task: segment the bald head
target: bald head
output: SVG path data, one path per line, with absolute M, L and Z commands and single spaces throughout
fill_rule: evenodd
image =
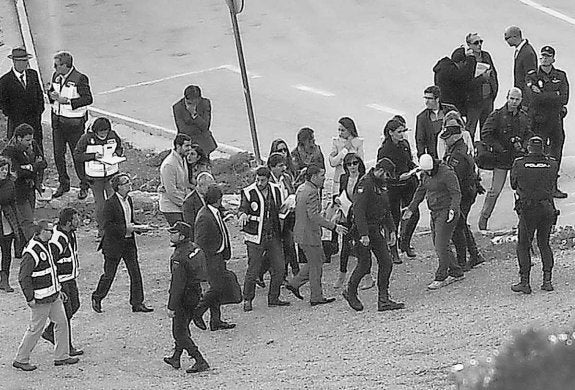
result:
M 504 34 L 504 38 L 508 45 L 513 46 L 511 47 L 516 47 L 520 44 L 523 39 L 522 37 L 522 33 L 520 28 L 516 26 L 511 26 L 507 27 Z
M 522 99 L 522 91 L 518 88 L 517 87 L 513 87 L 508 91 L 507 96 L 507 105 L 510 110 L 515 110 L 520 106 Z
M 206 192 L 208 187 L 213 184 L 215 184 L 215 180 L 213 176 L 208 172 L 200 172 L 197 177 L 196 182 L 196 188 L 199 193 L 203 196 L 204 196 Z

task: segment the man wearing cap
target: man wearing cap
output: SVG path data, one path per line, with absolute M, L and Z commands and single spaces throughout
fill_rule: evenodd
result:
M 184 89 L 184 97 L 173 105 L 173 113 L 178 133 L 187 134 L 191 139 L 193 144 L 197 144 L 201 147 L 208 157 L 217 147 L 216 142 L 210 130 L 211 120 L 211 103 L 209 99 L 202 97 L 200 86 L 190 85 Z
M 41 116 L 44 109 L 44 100 L 42 88 L 37 71 L 29 68 L 29 60 L 33 56 L 28 53 L 24 47 L 13 48 L 11 54 L 7 56 L 12 60 L 13 64 L 12 69 L 0 78 L 0 109 L 8 119 L 7 124 L 7 139 L 12 138 L 14 130 L 18 125 L 25 123 L 31 126 L 34 130 L 34 138 L 40 149 L 43 153 L 43 135 L 41 123 Z
M 489 219 L 494 209 L 497 200 L 507 179 L 507 175 L 515 158 L 525 155 L 525 148 L 527 140 L 533 135 L 529 115 L 521 108 L 522 94 L 520 88 L 514 87 L 508 91 L 506 104 L 490 114 L 481 130 L 481 140 L 492 149 L 496 159 L 496 165 L 493 170 L 491 186 L 486 195 L 480 216 L 478 224 L 480 230 L 486 230 Z
M 52 107 L 52 114 L 51 118 L 53 133 L 54 159 L 58 173 L 59 187 L 53 195 L 54 199 L 59 197 L 70 190 L 70 178 L 67 172 L 66 163 L 66 147 L 69 146 L 72 155 L 77 144 L 85 129 L 85 124 L 88 118 L 87 107 L 93 102 L 88 77 L 77 70 L 73 65 L 73 56 L 68 52 L 63 51 L 54 54 L 54 71 L 48 92 L 48 97 Z M 79 199 L 85 199 L 88 194 L 89 185 L 86 179 L 84 171 L 84 164 L 74 159 L 74 167 L 80 183 Z
M 531 72 L 527 77 L 528 92 L 531 97 L 531 104 L 529 112 L 532 119 L 533 132 L 544 140 L 545 152 L 556 159 L 560 168 L 565 137 L 563 120 L 567 113 L 567 107 L 569 96 L 569 83 L 565 72 L 554 67 L 555 57 L 555 50 L 550 46 L 544 46 L 541 50 L 540 65 L 537 71 Z M 557 198 L 567 198 L 567 193 L 561 191 L 556 187 L 553 194 Z
M 210 368 L 208 364 L 191 338 L 189 326 L 192 319 L 192 314 L 200 299 L 202 291 L 200 283 L 206 279 L 206 259 L 203 251 L 191 240 L 190 231 L 190 225 L 180 220 L 167 230 L 170 234 L 170 244 L 174 247 L 174 251 L 170 258 L 171 279 L 167 309 L 168 315 L 172 320 L 172 334 L 175 341 L 175 348 L 172 356 L 164 357 L 163 361 L 176 369 L 180 369 L 180 357 L 185 349 L 191 358 L 195 359 L 195 363 L 185 371 L 189 373 L 201 372 Z
M 476 199 L 477 194 L 478 174 L 475 170 L 475 163 L 463 138 L 462 132 L 464 131 L 460 122 L 454 119 L 451 119 L 445 122 L 445 129 L 440 136 L 446 142 L 447 148 L 444 160 L 456 173 L 461 193 L 460 214 L 452 238 L 456 251 L 457 259 L 458 263 L 465 272 L 484 261 L 478 250 L 475 240 L 467 222 L 468 215 Z M 470 254 L 470 258 L 468 263 L 465 255 L 468 250 Z
M 457 176 L 451 167 L 439 160 L 433 159 L 429 154 L 425 154 L 420 157 L 419 165 L 423 172 L 420 183 L 412 201 L 402 216 L 404 220 L 408 220 L 424 198 L 427 198 L 427 204 L 431 214 L 432 239 L 439 262 L 434 281 L 428 285 L 428 289 L 436 290 L 455 282 L 462 280 L 464 276 L 463 271 L 453 254 L 449 244 L 458 221 L 460 211 L 461 193 Z
M 544 142 L 542 138 L 536 136 L 529 139 L 528 146 L 528 155 L 515 160 L 511 172 L 511 186 L 517 193 L 515 209 L 519 217 L 517 251 L 520 275 L 520 282 L 511 287 L 512 291 L 528 294 L 532 292 L 530 285 L 531 252 L 531 245 L 535 233 L 537 233 L 537 244 L 540 251 L 543 268 L 543 282 L 540 288 L 545 291 L 553 291 L 552 278 L 552 271 L 554 263 L 552 250 L 549 244 L 549 240 L 552 228 L 556 221 L 558 213 L 555 208 L 553 197 L 555 178 L 558 171 L 558 164 L 556 160 L 544 154 Z
M 478 33 L 469 33 L 466 37 L 466 42 L 467 46 L 471 51 L 477 62 L 476 68 L 482 67 L 485 71 L 472 79 L 468 86 L 467 97 L 467 121 L 466 128 L 470 133 L 473 140 L 475 139 L 476 128 L 479 122 L 479 128 L 481 128 L 489 114 L 493 111 L 494 105 L 494 101 L 498 92 L 498 81 L 497 72 L 490 54 L 486 51 L 482 49 L 483 40 Z
M 474 75 L 476 64 L 476 59 L 469 48 L 467 50 L 460 46 L 452 52 L 451 58 L 447 57 L 442 58 L 433 68 L 434 76 L 434 84 L 440 87 L 441 93 L 441 102 L 452 104 L 464 115 L 466 114 L 466 94 L 469 85 Z
M 523 106 L 527 108 L 529 107 L 529 96 L 527 93 L 528 88 L 527 87 L 526 78 L 528 73 L 537 69 L 537 56 L 535 51 L 527 39 L 523 39 L 521 29 L 516 26 L 509 26 L 504 33 L 504 38 L 508 45 L 515 48 L 514 59 L 514 86 L 520 89 L 523 95 Z

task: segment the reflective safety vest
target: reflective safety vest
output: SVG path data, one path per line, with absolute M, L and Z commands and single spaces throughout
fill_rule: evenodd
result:
M 84 106 L 73 109 L 70 103 L 62 104 L 56 101 L 52 101 L 52 110 L 56 115 L 71 118 L 81 118 L 85 116 L 87 112 L 87 106 Z M 68 77 L 63 83 L 63 85 L 58 82 L 53 82 L 51 87 L 63 97 L 70 99 L 79 98 L 80 96 L 77 90 L 76 81 L 71 79 L 73 77 Z
M 261 243 L 263 228 L 263 224 L 266 210 L 264 208 L 265 203 L 263 195 L 254 182 L 252 184 L 242 190 L 242 197 L 245 197 L 249 205 L 249 210 L 245 210 L 248 217 L 248 221 L 242 230 L 244 233 L 244 240 L 257 244 Z M 269 183 L 271 193 L 277 208 L 279 210 L 282 201 L 281 190 L 277 184 Z
M 76 237 L 74 232 L 70 232 L 72 239 L 64 232 L 60 230 L 55 226 L 53 230 L 53 235 L 49 242 L 51 251 L 56 265 L 59 283 L 76 279 L 79 274 L 79 263 L 78 258 Z
M 119 171 L 119 164 L 109 164 L 99 161 L 95 160 L 91 160 L 84 163 L 85 167 L 85 172 L 87 176 L 94 177 L 107 177 L 113 175 Z M 113 138 L 109 138 L 102 147 L 102 153 L 105 148 L 113 148 L 114 152 L 117 147 L 117 141 Z M 97 145 L 88 144 L 87 150 L 88 154 L 91 146 L 101 146 Z
M 22 254 L 28 254 L 34 259 L 35 265 L 32 273 L 32 277 L 34 292 L 34 299 L 39 300 L 47 298 L 59 292 L 61 288 L 57 275 L 57 271 L 50 249 L 42 243 L 34 238 L 32 238 L 27 245 Z

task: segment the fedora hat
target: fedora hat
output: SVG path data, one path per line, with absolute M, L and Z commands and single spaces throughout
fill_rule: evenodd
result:
M 32 55 L 28 53 L 24 47 L 16 47 L 18 48 L 13 48 L 11 53 L 7 57 L 10 59 L 28 59 L 32 58 Z

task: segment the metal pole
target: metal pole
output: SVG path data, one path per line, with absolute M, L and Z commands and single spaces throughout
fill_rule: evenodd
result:
M 259 145 L 251 97 L 247 72 L 246 68 L 238 23 L 235 9 L 232 4 L 229 8 L 236 45 L 239 64 L 241 72 L 243 87 L 251 133 L 254 153 L 258 164 L 262 164 L 262 162 Z

